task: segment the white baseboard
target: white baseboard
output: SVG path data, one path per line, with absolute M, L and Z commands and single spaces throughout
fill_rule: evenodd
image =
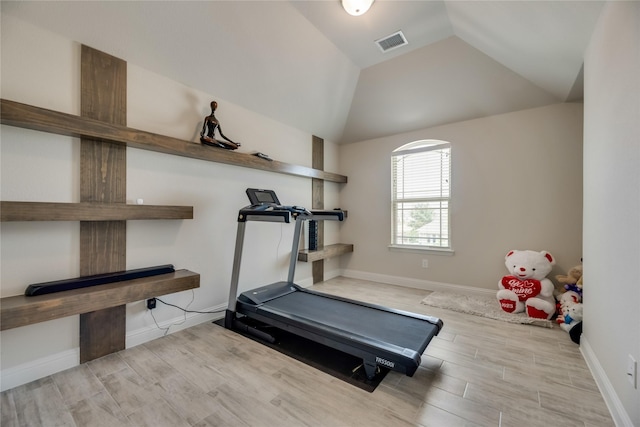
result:
M 324 281 L 329 280 L 333 278 L 338 277 L 343 275 L 343 270 L 339 269 L 335 269 L 337 270 L 332 270 L 328 272 L 324 272 Z M 307 288 L 313 286 L 313 277 L 302 279 L 296 279 L 295 283 L 303 288 Z
M 0 374 L 0 391 L 4 391 L 79 365 L 80 356 L 79 348 L 74 348 L 26 363 L 2 370 Z M 172 319 L 160 322 L 156 325 L 147 326 L 127 333 L 125 339 L 125 347 L 130 348 L 161 337 L 165 334 L 164 328 L 169 328 L 168 334 L 206 322 L 217 320 L 224 317 L 224 311 L 217 313 L 204 314 L 196 313 L 187 313 L 186 320 L 184 315 L 180 315 Z M 225 304 L 201 310 L 202 312 L 224 310 L 228 306 Z
M 313 285 L 313 278 L 311 277 L 303 279 L 296 279 L 295 282 L 298 285 L 304 288 L 307 288 Z
M 445 291 L 468 295 L 490 296 L 495 297 L 497 290 L 497 281 L 495 290 L 491 289 L 477 288 L 468 286 L 418 279 L 372 273 L 354 270 L 342 270 L 342 276 L 352 278 L 371 281 L 388 284 L 408 287 L 418 289 L 432 291 Z
M 26 363 L 2 370 L 0 374 L 0 391 L 4 391 L 39 379 L 73 367 L 79 365 L 80 355 L 79 348 L 75 348 L 58 353 Z
M 613 419 L 616 426 L 621 427 L 633 427 L 634 425 L 606 374 L 595 354 L 587 339 L 582 335 L 580 342 L 580 350 L 593 376 Z
M 179 315 L 171 319 L 159 322 L 157 326 L 153 324 L 127 333 L 126 338 L 126 348 L 130 348 L 150 341 L 168 334 L 174 333 L 181 330 L 203 323 L 220 319 L 224 316 L 224 311 L 227 307 L 227 303 L 216 306 L 198 310 L 204 312 L 211 312 L 220 311 L 217 313 L 209 313 L 205 314 L 199 313 L 186 313 L 186 320 L 184 315 Z M 169 328 L 167 333 L 165 328 Z
M 337 270 L 332 270 L 324 273 L 324 280 L 329 280 L 336 277 L 343 276 L 344 274 L 344 270 L 342 269 L 335 269 Z

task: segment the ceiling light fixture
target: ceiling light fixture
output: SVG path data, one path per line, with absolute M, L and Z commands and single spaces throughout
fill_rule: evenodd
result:
M 372 4 L 374 0 L 342 0 L 342 5 L 346 12 L 354 16 L 358 16 L 362 15 L 368 11 Z

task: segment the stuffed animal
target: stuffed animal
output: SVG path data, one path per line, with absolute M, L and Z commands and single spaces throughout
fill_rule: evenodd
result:
M 556 311 L 556 304 L 553 294 L 555 288 L 553 284 L 546 276 L 550 273 L 555 262 L 554 257 L 546 251 L 537 252 L 530 250 L 513 250 L 505 255 L 505 265 L 511 274 L 502 278 L 498 284 L 497 298 L 501 307 L 505 312 L 514 313 L 526 312 L 529 317 L 540 319 L 550 319 Z
M 580 336 L 582 332 L 583 307 L 583 303 L 576 303 L 569 306 L 566 310 L 564 316 L 564 322 L 559 325 L 562 329 L 568 333 L 573 341 L 578 344 L 580 343 Z
M 583 273 L 582 264 L 571 268 L 566 276 L 562 275 L 557 275 L 555 276 L 558 282 L 564 286 L 562 292 L 567 291 L 573 291 L 578 293 L 582 298 L 582 281 Z
M 576 303 L 569 306 L 566 310 L 564 316 L 564 323 L 560 324 L 560 327 L 568 333 L 578 322 L 582 321 L 583 317 L 583 303 Z
M 556 319 L 557 323 L 562 326 L 566 320 L 566 316 L 569 312 L 570 308 L 575 305 L 581 303 L 581 296 L 577 292 L 573 291 L 567 291 L 559 296 L 559 300 L 557 305 L 557 309 L 558 315 Z
M 556 321 L 563 330 L 569 333 L 571 340 L 579 345 L 582 332 L 583 306 L 582 302 L 583 294 L 583 274 L 582 265 L 571 268 L 567 276 L 557 275 L 556 278 L 564 287 L 561 294 L 557 296 L 558 300 L 557 310 L 558 314 Z

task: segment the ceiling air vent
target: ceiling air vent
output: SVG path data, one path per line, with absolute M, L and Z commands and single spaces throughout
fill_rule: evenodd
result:
M 383 52 L 387 52 L 391 50 L 409 44 L 401 30 L 397 32 L 383 38 L 376 40 L 375 42 L 381 50 Z

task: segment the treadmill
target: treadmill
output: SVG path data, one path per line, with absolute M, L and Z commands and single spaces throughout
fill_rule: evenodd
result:
M 236 242 L 228 307 L 225 314 L 225 328 L 250 334 L 271 343 L 275 342 L 275 337 L 264 331 L 274 327 L 314 341 L 362 359 L 366 377 L 373 380 L 379 366 L 412 376 L 419 366 L 422 354 L 432 339 L 443 328 L 443 322 L 438 318 L 394 309 L 322 293 L 304 288 L 294 283 L 294 277 L 301 233 L 303 222 L 309 220 L 344 220 L 344 212 L 339 210 L 307 210 L 302 207 L 281 205 L 274 191 L 250 188 L 245 190 L 252 204 L 239 210 Z M 290 223 L 292 217 L 295 221 L 295 227 L 287 281 L 281 281 L 256 288 L 237 295 L 246 222 L 251 221 Z

